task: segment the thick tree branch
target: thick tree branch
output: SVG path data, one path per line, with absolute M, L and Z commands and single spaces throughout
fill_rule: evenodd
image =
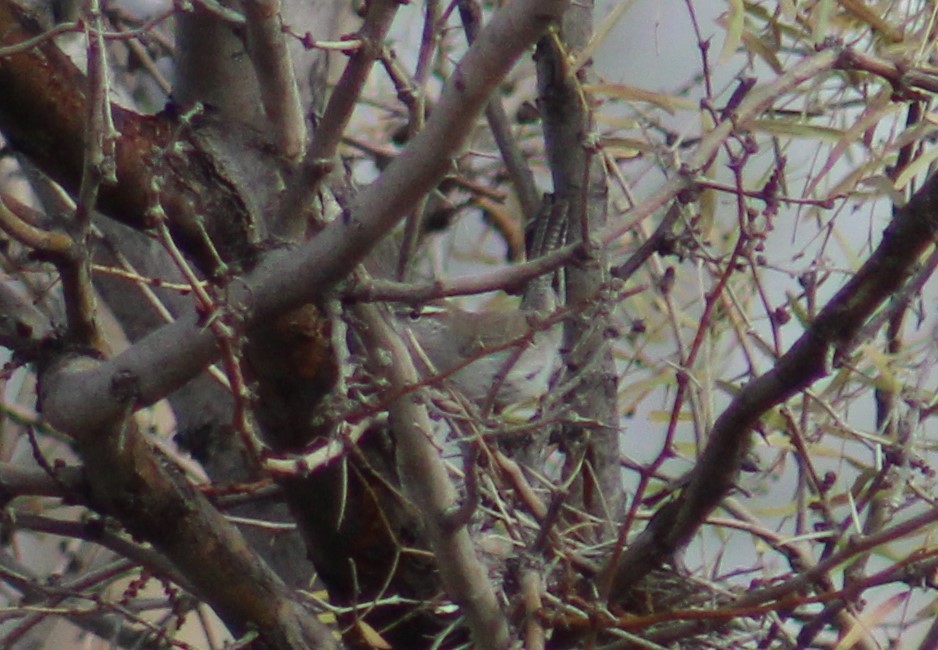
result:
M 433 426 L 426 408 L 416 396 L 406 395 L 389 406 L 389 415 L 397 446 L 396 451 L 398 470 L 406 496 L 412 501 L 422 518 L 440 575 L 450 597 L 461 606 L 477 647 L 497 649 L 508 647 L 508 625 L 484 566 L 477 556 L 465 524 L 453 529 L 448 523 L 448 515 L 457 506 L 456 493 L 436 446 L 430 438 Z M 418 383 L 419 377 L 404 344 L 374 306 L 362 305 L 357 310 L 364 323 L 363 332 L 376 359 L 383 355 L 387 355 L 391 363 L 374 362 L 387 378 L 392 391 L 402 391 Z
M 101 185 L 96 207 L 109 216 L 138 229 L 149 228 L 151 211 L 158 208 L 165 212 L 180 246 L 195 257 L 206 270 L 213 270 L 215 253 L 207 243 L 210 239 L 224 261 L 249 258 L 254 216 L 197 137 L 198 126 L 211 121 L 208 117 L 187 125 L 168 113 L 144 117 L 114 104 L 110 108 L 114 125 L 119 132 L 114 151 L 118 182 Z M 85 77 L 50 39 L 25 51 L 0 56 L 0 130 L 10 145 L 25 155 L 46 174 L 74 194 L 79 190 L 87 147 Z M 28 12 L 10 0 L 0 1 L 0 48 L 29 40 L 41 31 Z M 246 152 L 262 149 L 256 136 L 238 131 Z
M 913 271 L 921 254 L 934 245 L 938 229 L 938 175 L 933 175 L 905 206 L 900 209 L 884 233 L 882 241 L 870 258 L 828 303 L 803 335 L 776 364 L 773 369 L 744 386 L 714 424 L 707 445 L 690 475 L 688 485 L 676 500 L 664 506 L 610 570 L 613 574 L 611 598 L 615 600 L 623 597 L 636 582 L 686 544 L 732 488 L 743 460 L 750 447 L 752 429 L 762 415 L 825 376 L 848 356 L 861 329 L 883 303 L 902 287 Z
M 198 103 L 208 106 L 219 114 L 228 125 L 248 124 L 267 132 L 261 96 L 260 79 L 248 54 L 244 36 L 245 20 L 242 15 L 228 8 L 235 3 L 199 2 L 191 11 L 177 12 L 175 16 L 175 52 L 173 90 L 173 100 L 186 111 Z
M 556 206 L 566 205 L 565 224 L 569 239 L 579 243 L 586 254 L 580 263 L 566 268 L 566 304 L 572 306 L 589 305 L 582 317 L 565 322 L 565 364 L 579 385 L 569 404 L 573 421 L 592 423 L 589 427 L 565 426 L 564 439 L 569 462 L 584 454 L 587 462 L 577 489 L 581 507 L 605 522 L 606 533 L 614 530 L 613 522 L 623 510 L 624 496 L 618 459 L 619 439 L 619 416 L 617 404 L 617 381 L 611 345 L 606 333 L 611 329 L 610 313 L 602 296 L 608 280 L 606 251 L 594 244 L 607 221 L 607 185 L 603 163 L 592 145 L 593 116 L 583 100 L 582 83 L 588 70 L 573 70 L 569 55 L 587 47 L 591 33 L 593 7 L 591 1 L 573 5 L 566 13 L 560 33 L 544 36 L 537 47 L 538 99 L 544 125 L 545 146 L 549 158 Z
M 321 648 L 339 648 L 328 628 L 318 622 L 313 611 L 298 602 L 287 587 L 247 545 L 240 533 L 178 472 L 149 445 L 132 418 L 118 418 L 97 430 L 72 431 L 84 464 L 93 503 L 104 512 L 118 518 L 129 532 L 153 544 L 212 606 L 229 628 L 237 635 L 256 629 L 265 647 L 287 650 L 306 647 Z M 113 388 L 128 400 L 133 392 L 132 378 L 127 378 L 127 385 Z M 56 392 L 56 382 L 44 383 L 43 391 Z
M 243 5 L 246 16 L 246 26 L 248 33 L 249 52 L 260 89 L 260 96 L 267 116 L 271 123 L 270 128 L 279 153 L 289 160 L 295 160 L 301 153 L 306 140 L 306 127 L 296 79 L 285 41 L 280 0 L 250 0 Z
M 526 0 L 510 3 L 495 16 L 460 63 L 425 128 L 375 182 L 358 195 L 347 216 L 330 223 L 316 238 L 292 251 L 278 251 L 270 254 L 250 276 L 229 285 L 229 305 L 248 322 L 256 322 L 320 297 L 351 271 L 354 267 L 423 194 L 431 190 L 443 176 L 451 158 L 461 151 L 472 125 L 501 79 L 552 20 L 558 18 L 567 3 L 560 0 L 549 1 Z M 124 353 L 88 371 L 63 365 L 58 389 L 46 399 L 44 417 L 66 431 L 94 429 L 122 413 L 123 404 L 109 392 L 115 376 L 129 374 L 139 379 L 138 406 L 150 405 L 187 381 L 218 355 L 215 339 L 192 312 L 144 339 Z

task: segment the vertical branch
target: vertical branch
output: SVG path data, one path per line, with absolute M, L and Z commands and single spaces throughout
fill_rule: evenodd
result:
M 249 52 L 260 89 L 260 98 L 270 125 L 277 149 L 288 161 L 294 161 L 301 155 L 306 138 L 306 128 L 296 79 L 284 38 L 280 0 L 249 0 L 244 3 L 248 36 Z
M 497 93 L 492 98 L 486 107 L 486 118 L 520 202 L 525 218 L 529 222 L 534 220 L 541 206 L 540 196 L 531 170 L 510 129 L 510 120 Z M 469 43 L 474 41 L 481 27 L 481 10 L 477 0 L 459 0 L 458 4 L 460 15 Z
M 412 137 L 423 127 L 426 111 L 426 86 L 433 56 L 438 41 L 439 3 L 435 0 L 429 0 L 426 4 L 424 26 L 413 83 L 407 85 L 404 95 L 398 88 L 399 97 L 403 98 L 409 109 L 408 140 Z M 405 221 L 404 237 L 400 252 L 397 269 L 397 278 L 405 281 L 418 246 L 428 202 L 426 195 L 419 200 Z
M 427 410 L 418 397 L 406 395 L 389 406 L 389 414 L 397 445 L 397 464 L 405 494 L 421 514 L 440 575 L 449 595 L 462 609 L 476 646 L 495 650 L 508 647 L 509 639 L 508 623 L 483 564 L 477 556 L 464 522 L 454 523 L 455 514 L 458 510 L 455 490 L 437 449 L 431 439 L 432 424 Z M 403 391 L 418 382 L 418 375 L 404 344 L 374 307 L 362 305 L 357 310 L 365 324 L 364 333 L 368 339 L 368 348 L 375 356 L 375 366 L 382 369 L 392 391 Z
M 307 220 L 311 204 L 322 182 L 332 169 L 333 161 L 340 141 L 373 65 L 381 51 L 381 47 L 400 4 L 397 0 L 374 0 L 369 3 L 363 25 L 358 35 L 359 46 L 351 53 L 350 59 L 318 123 L 313 137 L 304 155 L 303 161 L 286 191 L 271 225 L 271 233 L 275 236 L 293 241 L 302 239 L 306 232 Z
M 85 26 L 88 60 L 87 69 L 88 97 L 86 105 L 85 155 L 75 217 L 81 233 L 80 238 L 83 243 L 87 241 L 91 215 L 94 209 L 101 181 L 116 183 L 116 173 L 114 153 L 115 140 L 119 135 L 115 128 L 110 108 L 107 55 L 104 47 L 103 30 L 99 0 L 91 0 L 89 8 L 89 25 Z
M 65 233 L 45 230 L 33 224 L 32 211 L 11 197 L 3 194 L 0 198 L 0 230 L 52 263 L 58 270 L 62 284 L 69 343 L 106 354 L 109 347 L 98 326 L 95 315 L 95 300 L 90 278 L 90 265 L 84 245 Z
M 599 156 L 593 155 L 592 116 L 582 92 L 580 78 L 587 75 L 587 65 L 578 71 L 571 68 L 568 53 L 586 48 L 591 31 L 592 2 L 573 5 L 565 15 L 560 32 L 547 35 L 539 42 L 536 55 L 538 74 L 539 103 L 544 126 L 545 141 L 554 185 L 554 202 L 566 205 L 567 232 L 576 233 L 588 254 L 586 262 L 566 270 L 566 303 L 588 313 L 567 323 L 565 332 L 568 375 L 577 376 L 576 394 L 570 404 L 575 420 L 593 423 L 589 430 L 567 431 L 565 441 L 572 456 L 585 454 L 587 473 L 580 485 L 582 507 L 606 521 L 614 521 L 622 510 L 623 496 L 618 458 L 618 436 L 617 380 L 610 345 L 605 335 L 610 329 L 609 317 L 602 298 L 608 274 L 604 250 L 590 246 L 591 236 L 605 225 L 607 187 L 603 165 Z
M 91 0 L 88 11 L 88 23 L 85 28 L 88 59 L 85 143 L 81 180 L 74 217 L 77 236 L 64 255 L 54 257 L 60 273 L 65 300 L 69 335 L 73 342 L 91 346 L 103 352 L 108 348 L 96 321 L 96 302 L 91 281 L 88 243 L 92 216 L 102 181 L 116 182 L 114 150 L 117 134 L 110 111 L 107 59 L 104 44 L 100 4 L 97 0 Z
M 227 10 L 216 5 L 211 10 L 206 3 L 200 3 L 194 11 L 176 14 L 176 49 L 173 91 L 173 99 L 186 109 L 198 102 L 211 106 L 218 114 L 229 120 L 243 124 L 247 123 L 263 129 L 263 115 L 258 78 L 250 67 L 251 59 L 246 56 L 244 41 L 238 33 L 238 25 L 228 21 Z

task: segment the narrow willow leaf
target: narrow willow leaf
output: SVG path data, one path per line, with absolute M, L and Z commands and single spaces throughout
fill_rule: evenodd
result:
M 663 93 L 656 92 L 625 84 L 618 84 L 601 83 L 597 84 L 586 84 L 583 88 L 588 94 L 606 96 L 625 101 L 636 101 L 654 104 L 671 113 L 680 109 L 689 110 L 695 108 L 696 104 L 689 99 Z
M 729 5 L 729 9 L 726 19 L 727 32 L 725 41 L 719 57 L 719 62 L 724 63 L 735 53 L 741 44 L 745 20 L 745 8 L 742 0 L 730 0 Z
M 844 136 L 844 130 L 831 127 L 810 124 L 798 121 L 783 119 L 761 119 L 752 121 L 746 124 L 752 130 L 777 135 L 784 135 L 815 140 L 821 140 L 840 141 Z

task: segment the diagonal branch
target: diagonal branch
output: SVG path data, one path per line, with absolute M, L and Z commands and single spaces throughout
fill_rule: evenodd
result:
M 307 211 L 322 182 L 329 172 L 339 144 L 366 81 L 389 30 L 400 3 L 395 0 L 376 0 L 369 3 L 363 26 L 358 36 L 361 45 L 353 51 L 319 122 L 314 135 L 275 215 L 271 230 L 275 236 L 294 241 L 302 239 L 307 225 Z
M 299 157 L 306 138 L 306 127 L 296 79 L 285 41 L 280 0 L 250 0 L 244 3 L 250 55 L 260 89 L 260 96 L 267 116 L 271 123 L 271 129 L 278 152 L 291 161 Z
M 118 134 L 113 152 L 118 182 L 101 184 L 95 207 L 105 214 L 137 229 L 148 229 L 151 211 L 158 208 L 165 212 L 179 245 L 202 262 L 204 268 L 212 269 L 215 254 L 207 242 L 212 241 L 225 261 L 246 259 L 250 251 L 253 217 L 244 199 L 232 190 L 232 181 L 224 175 L 196 134 L 199 129 L 168 111 L 145 117 L 114 104 L 108 109 Z M 27 156 L 35 165 L 74 195 L 80 188 L 89 136 L 86 121 L 88 99 L 85 77 L 52 40 L 46 40 L 30 49 L 0 55 L 0 131 L 10 146 Z M 10 0 L 1 0 L 0 5 L 0 49 L 35 38 L 40 31 L 29 12 Z M 255 134 L 238 131 L 228 134 L 244 141 L 246 153 L 260 149 Z
M 178 472 L 151 447 L 131 417 L 117 417 L 99 429 L 71 432 L 81 455 L 89 485 L 90 499 L 96 509 L 118 518 L 130 533 L 149 542 L 168 558 L 215 610 L 233 633 L 241 635 L 256 630 L 266 648 L 289 650 L 302 647 L 325 648 L 339 647 L 328 628 L 317 620 L 314 612 L 299 602 L 283 582 L 250 548 L 236 527 L 228 521 Z M 112 392 L 124 399 L 129 415 L 134 389 L 133 377 L 126 376 L 122 384 L 112 386 Z M 56 381 L 44 383 L 43 391 L 57 391 Z
M 422 195 L 434 188 L 448 168 L 450 159 L 461 151 L 472 126 L 496 87 L 526 50 L 562 12 L 568 3 L 561 0 L 524 0 L 507 4 L 491 21 L 457 67 L 426 127 L 372 185 L 359 193 L 347 216 L 330 223 L 316 238 L 294 250 L 272 252 L 249 276 L 230 283 L 228 298 L 233 310 L 243 311 L 246 323 L 256 322 L 320 297 L 350 272 Z M 93 429 L 121 414 L 124 406 L 109 391 L 115 376 L 128 372 L 140 380 L 137 406 L 150 405 L 190 379 L 219 355 L 215 339 L 192 311 L 145 338 L 124 353 L 90 370 L 62 365 L 59 389 L 45 401 L 44 417 L 65 431 Z
M 641 534 L 608 570 L 612 577 L 611 599 L 619 599 L 653 567 L 659 566 L 677 550 L 687 544 L 708 516 L 731 490 L 743 460 L 750 447 L 752 429 L 762 415 L 825 376 L 848 355 L 865 323 L 910 277 L 921 255 L 934 244 L 938 231 L 938 175 L 933 175 L 905 206 L 899 209 L 884 233 L 882 241 L 870 258 L 827 304 L 807 330 L 771 370 L 744 386 L 714 424 L 708 443 L 695 467 L 689 475 L 687 486 L 678 498 L 661 509 Z
M 508 622 L 501 610 L 494 588 L 476 554 L 466 525 L 456 526 L 450 523 L 451 513 L 457 508 L 456 493 L 440 455 L 431 438 L 433 426 L 425 405 L 412 396 L 405 395 L 389 406 L 389 414 L 397 445 L 396 451 L 398 470 L 405 493 L 421 514 L 438 570 L 450 597 L 461 606 L 477 647 L 497 649 L 508 646 Z M 376 357 L 382 354 L 389 355 L 390 363 L 380 364 L 392 390 L 398 392 L 418 383 L 419 377 L 404 344 L 373 305 L 359 305 L 357 312 L 364 322 L 363 334 L 369 339 L 369 348 Z

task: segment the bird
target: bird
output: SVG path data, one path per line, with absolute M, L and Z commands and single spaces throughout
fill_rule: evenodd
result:
M 491 301 L 484 309 L 473 311 L 465 310 L 451 300 L 436 304 L 430 304 L 404 314 L 401 325 L 428 376 L 440 376 L 442 382 L 484 411 L 506 412 L 535 407 L 548 390 L 550 382 L 560 365 L 561 326 L 550 322 L 551 309 L 534 310 L 521 308 L 516 302 L 507 298 Z

